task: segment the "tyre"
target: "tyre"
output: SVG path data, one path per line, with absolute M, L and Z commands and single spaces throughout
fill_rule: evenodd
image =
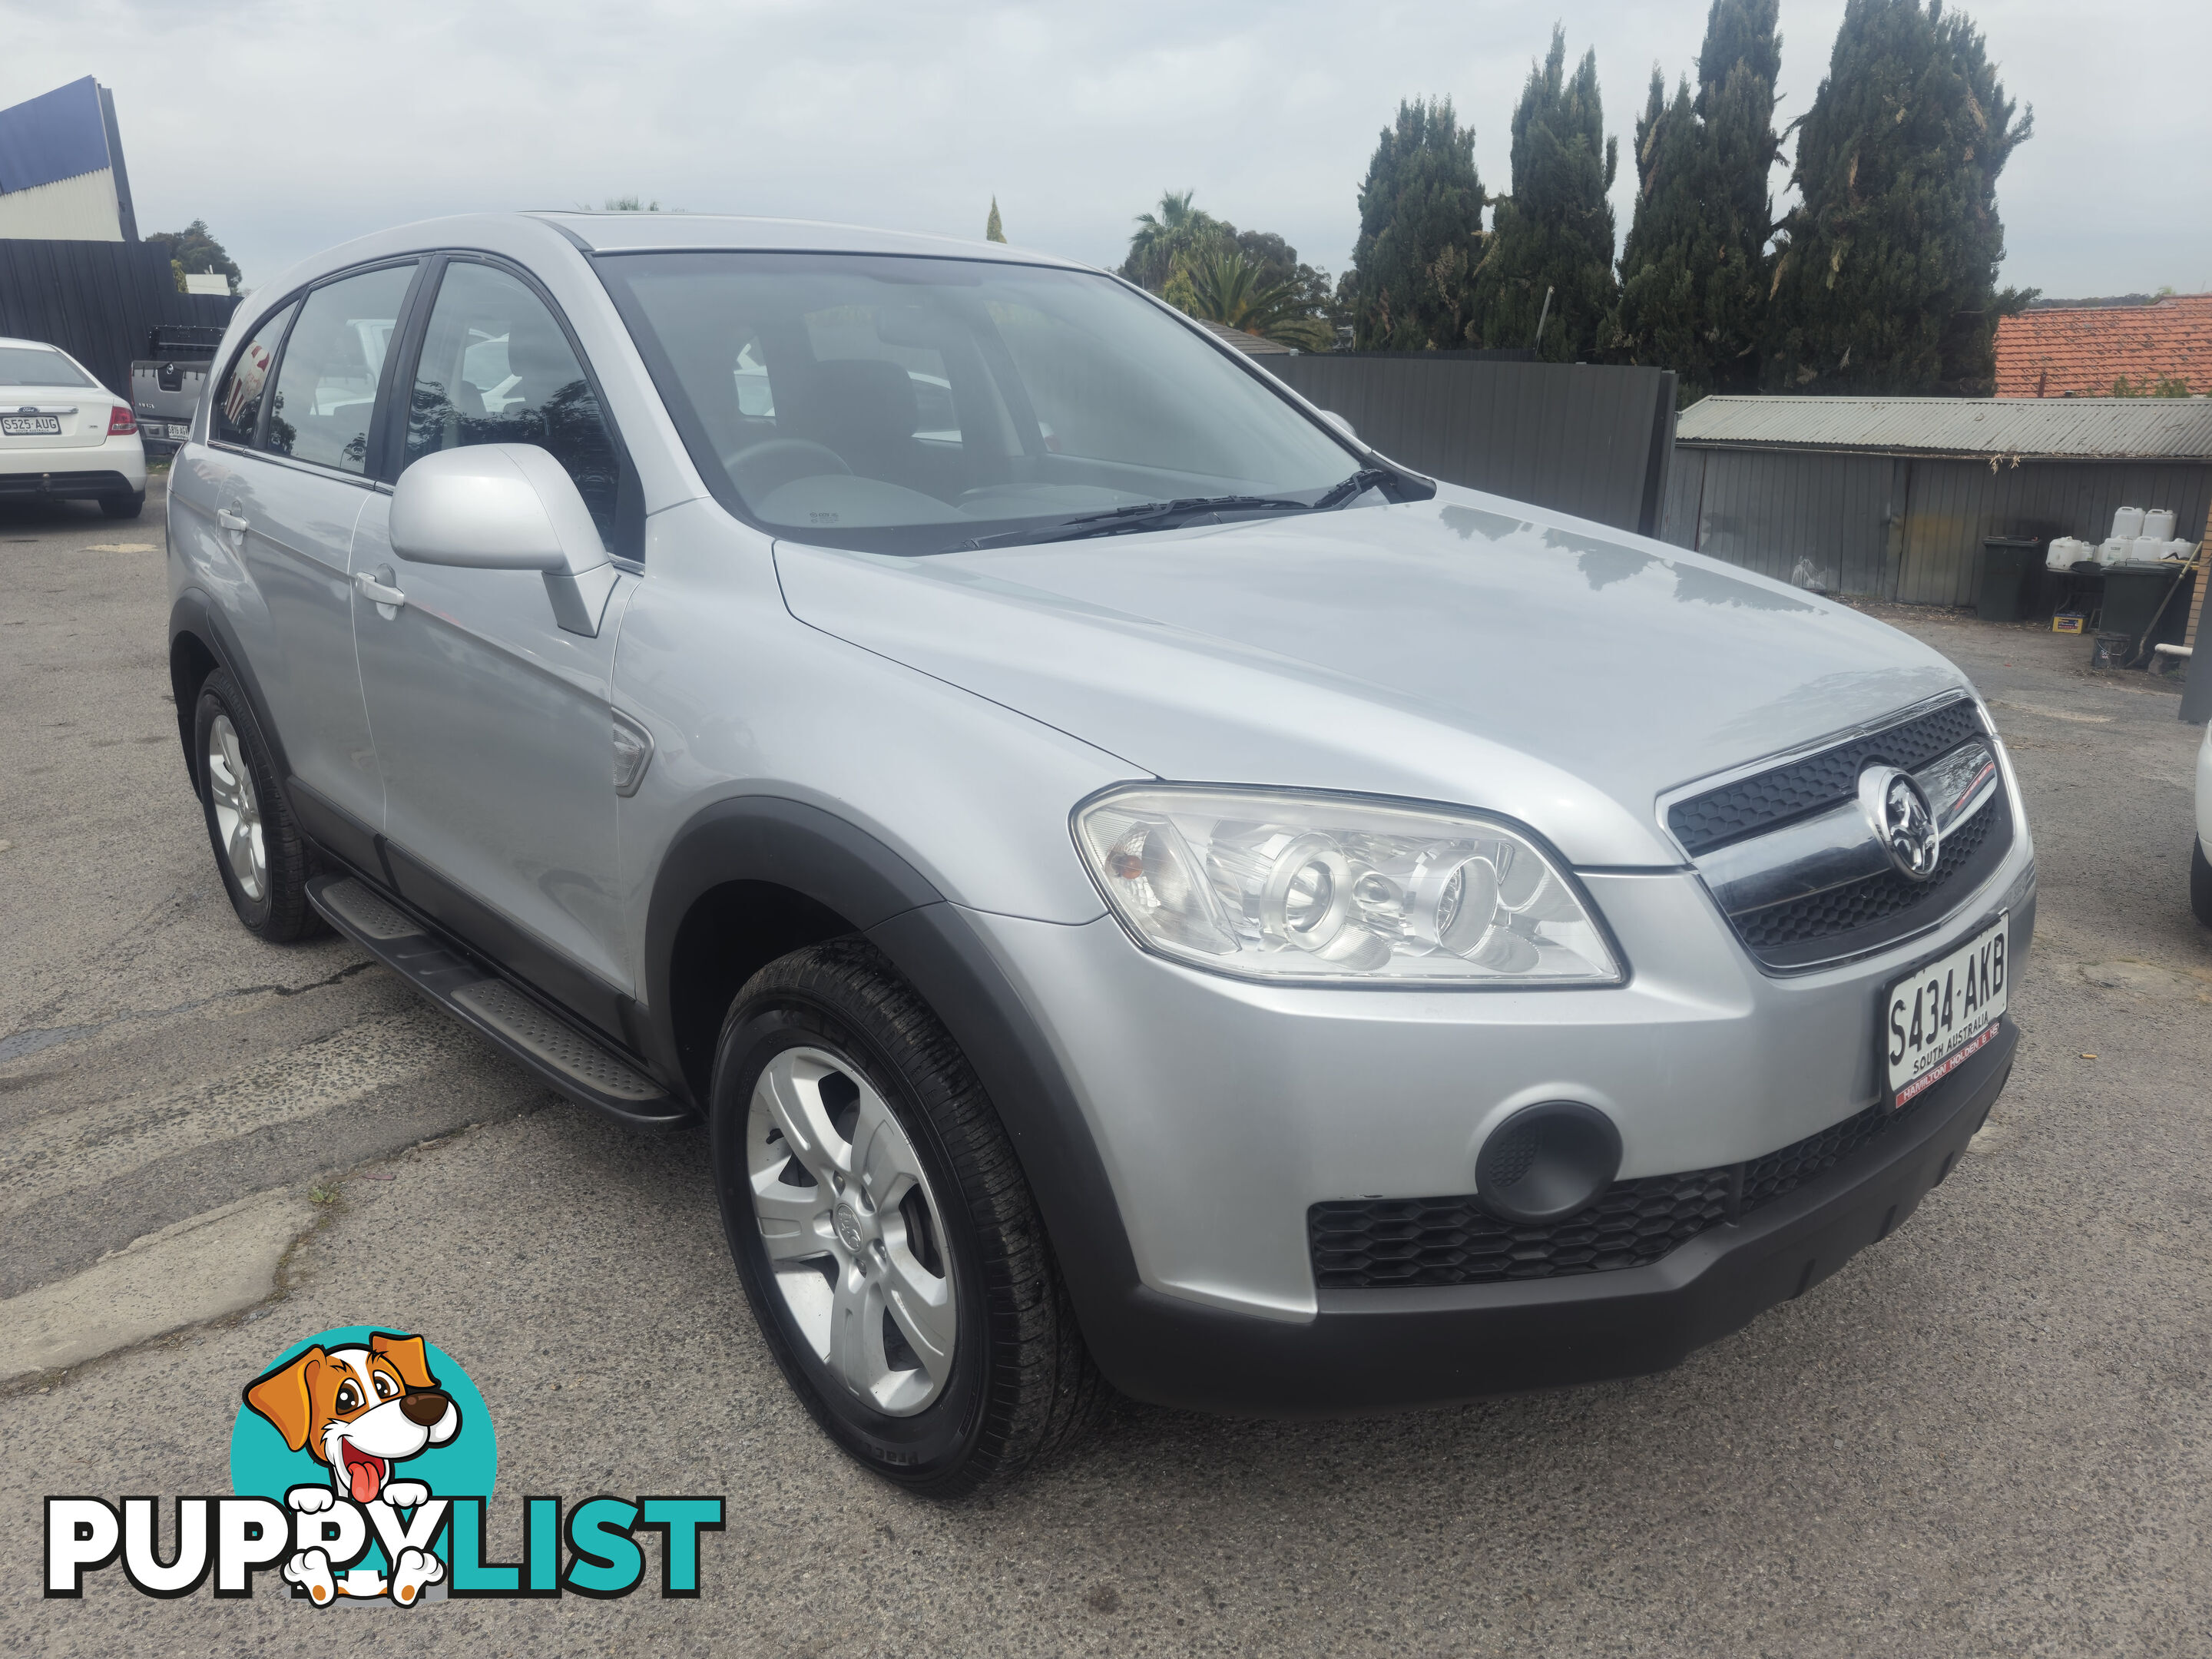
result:
M 276 773 L 244 697 L 228 671 L 217 669 L 204 682 L 196 704 L 194 758 L 203 808 L 219 873 L 240 920 L 252 932 L 271 943 L 289 943 L 322 932 L 321 921 L 307 902 L 305 885 L 310 871 L 307 851 L 278 786 Z
M 2191 866 L 2190 893 L 2192 910 L 2199 921 L 2208 927 L 2212 927 L 2212 861 L 2209 861 L 2202 838 L 2193 841 Z
M 718 1043 L 708 1121 L 714 1175 L 728 1241 L 759 1327 L 785 1375 L 818 1425 L 852 1457 L 890 1481 L 932 1497 L 957 1498 L 1054 1454 L 1091 1425 L 1105 1393 L 1076 1329 L 1040 1218 L 998 1117 L 957 1045 L 911 986 L 872 945 L 850 937 L 803 949 L 762 969 L 735 999 Z
M 117 520 L 134 520 L 139 517 L 143 510 L 145 497 L 143 492 L 129 496 L 106 496 L 100 498 L 100 508 L 106 517 Z

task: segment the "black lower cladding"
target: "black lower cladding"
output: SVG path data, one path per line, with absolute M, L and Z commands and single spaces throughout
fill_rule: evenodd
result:
M 1649 1265 L 1711 1226 L 1737 1219 L 1827 1170 L 1911 1112 L 1891 1114 L 1879 1103 L 1792 1145 L 1744 1164 L 1616 1182 L 1584 1210 L 1560 1222 L 1516 1224 L 1492 1216 L 1474 1195 L 1406 1200 L 1334 1200 L 1314 1204 L 1309 1210 L 1309 1239 L 1316 1284 L 1322 1290 L 1462 1285 L 1606 1272 Z

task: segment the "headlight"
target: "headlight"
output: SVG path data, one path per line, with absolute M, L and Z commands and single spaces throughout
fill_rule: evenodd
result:
M 1619 983 L 1624 975 L 1602 931 L 1569 878 L 1522 834 L 1481 816 L 1289 793 L 1135 785 L 1091 799 L 1075 812 L 1077 842 L 1110 905 L 1144 944 L 1169 957 L 1241 977 L 1356 983 L 1563 985 Z

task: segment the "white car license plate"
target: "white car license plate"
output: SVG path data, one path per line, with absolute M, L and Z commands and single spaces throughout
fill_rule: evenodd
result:
M 1903 1107 L 1994 1040 L 2008 1001 L 2008 911 L 1963 945 L 1890 984 L 1885 996 L 1880 1035 L 1884 1063 L 1886 1098 L 1893 1109 Z
M 60 418 L 52 416 L 0 416 L 0 435 L 61 435 Z

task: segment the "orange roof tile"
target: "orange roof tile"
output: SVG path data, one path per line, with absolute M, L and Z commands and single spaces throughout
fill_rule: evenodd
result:
M 2162 377 L 2185 380 L 2194 395 L 2212 394 L 2212 294 L 2168 297 L 2148 306 L 2033 310 L 2000 319 L 1996 337 L 1996 394 L 1999 397 L 2111 396 L 2115 380 L 2154 383 Z

